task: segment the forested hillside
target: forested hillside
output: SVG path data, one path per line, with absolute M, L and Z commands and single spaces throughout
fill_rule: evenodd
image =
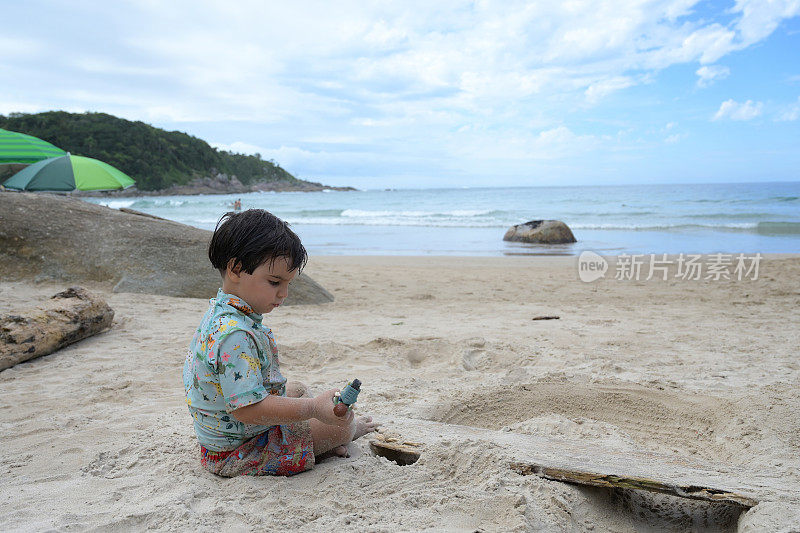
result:
M 206 177 L 221 173 L 237 177 L 245 186 L 261 182 L 278 182 L 304 184 L 274 162 L 262 160 L 259 155 L 241 155 L 215 149 L 205 141 L 182 132 L 159 129 L 140 121 L 134 122 L 103 113 L 70 113 L 62 111 L 51 111 L 35 114 L 12 113 L 8 116 L 0 115 L 0 128 L 32 135 L 49 142 L 69 152 L 102 160 L 118 168 L 135 179 L 139 190 L 159 190 L 174 185 L 184 185 L 194 178 Z

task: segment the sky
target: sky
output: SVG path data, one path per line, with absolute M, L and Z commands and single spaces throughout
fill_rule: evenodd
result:
M 557 0 L 321 2 L 205 1 L 56 2 L 0 0 L 4 23 L 0 38 L 0 114 L 54 110 L 103 112 L 194 135 L 216 147 L 241 153 L 258 153 L 303 179 L 367 189 L 386 188 L 800 181 L 800 0 L 744 0 L 711 2 L 690 0 L 616 1 Z

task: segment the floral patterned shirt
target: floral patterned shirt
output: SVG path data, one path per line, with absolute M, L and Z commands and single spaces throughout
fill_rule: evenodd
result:
M 271 330 L 261 324 L 262 316 L 256 313 L 242 299 L 223 292 L 220 288 L 216 298 L 210 300 L 210 305 L 192 339 L 183 369 L 183 379 L 189 410 L 194 419 L 194 427 L 200 444 L 211 451 L 225 451 L 234 449 L 249 439 L 266 431 L 270 427 L 241 423 L 231 413 L 236 409 L 259 402 L 269 394 L 284 396 L 286 379 L 280 374 L 276 343 Z

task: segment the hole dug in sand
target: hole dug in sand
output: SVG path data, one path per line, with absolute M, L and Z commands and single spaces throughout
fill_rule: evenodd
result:
M 559 382 L 542 382 L 481 391 L 463 391 L 451 402 L 440 404 L 429 411 L 429 420 L 500 431 L 495 441 L 503 441 L 514 452 L 516 442 L 523 457 L 535 457 L 539 446 L 543 457 L 567 466 L 559 475 L 543 475 L 542 469 L 532 464 L 513 469 L 522 474 L 536 474 L 547 479 L 568 482 L 581 496 L 580 514 L 620 514 L 633 530 L 660 531 L 735 531 L 739 516 L 757 502 L 746 495 L 714 489 L 714 483 L 728 484 L 723 474 L 704 469 L 710 484 L 693 487 L 694 459 L 714 461 L 735 451 L 724 448 L 725 420 L 733 414 L 733 407 L 714 397 L 679 392 L 655 390 L 632 385 L 608 385 Z M 644 469 L 638 476 L 616 476 L 615 464 L 636 463 Z M 522 453 L 527 442 L 533 454 Z
M 664 494 L 623 489 L 610 489 L 591 487 L 574 486 L 581 494 L 587 505 L 593 508 L 596 512 L 617 517 L 633 531 L 662 532 L 737 532 L 739 517 L 748 510 L 739 506 L 685 499 L 680 497 Z
M 370 442 L 370 450 L 376 455 L 390 460 L 401 466 L 406 466 L 414 463 L 420 458 L 422 451 L 422 444 L 416 442 L 408 441 L 396 436 L 392 436 L 388 434 L 378 433 Z
M 725 436 L 731 418 L 745 415 L 734 405 L 720 398 L 685 392 L 660 390 L 629 384 L 605 384 L 558 381 L 544 381 L 510 386 L 464 390 L 451 400 L 434 405 L 425 418 L 433 421 L 534 435 L 597 442 L 621 449 L 644 449 L 655 452 L 691 455 L 712 461 L 733 456 L 747 446 Z

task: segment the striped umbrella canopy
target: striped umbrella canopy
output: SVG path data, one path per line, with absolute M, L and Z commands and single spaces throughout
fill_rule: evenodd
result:
M 65 151 L 47 142 L 35 137 L 21 133 L 0 129 L 0 164 L 31 164 L 46 159 L 66 155 Z
M 104 190 L 125 189 L 135 184 L 134 180 L 113 166 L 95 159 L 81 156 L 74 156 L 68 153 L 64 156 L 48 159 L 32 164 L 14 175 L 3 183 L 6 188 L 30 191 L 63 191 L 84 190 Z

